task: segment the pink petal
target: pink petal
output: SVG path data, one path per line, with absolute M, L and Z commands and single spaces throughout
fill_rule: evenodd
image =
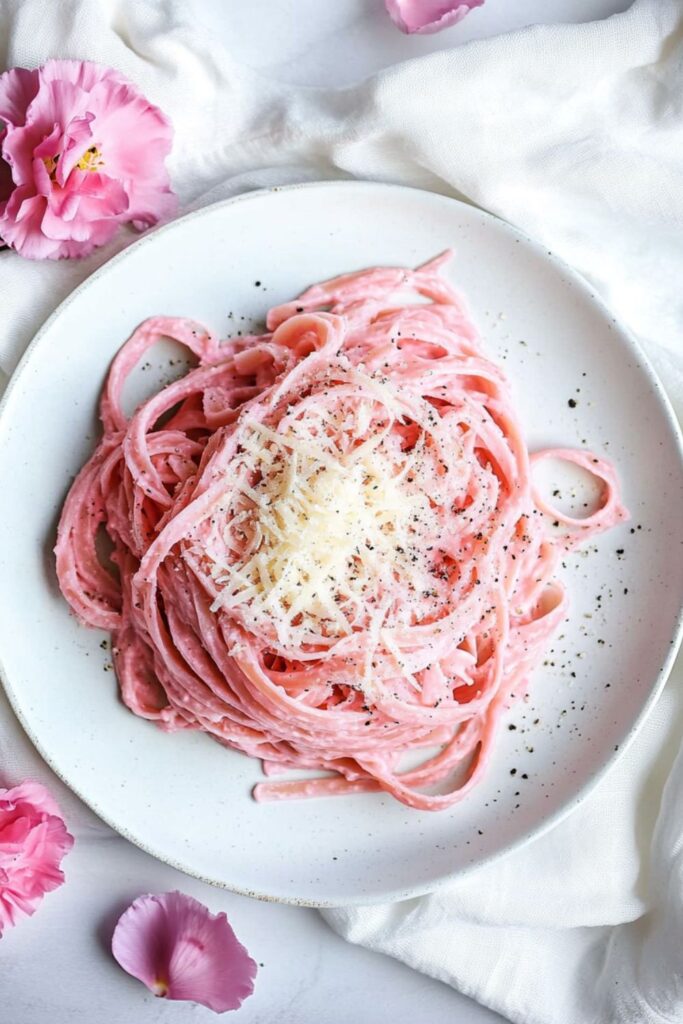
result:
M 28 107 L 25 126 L 8 130 L 3 146 L 3 156 L 12 165 L 14 181 L 18 184 L 28 184 L 32 178 L 31 169 L 34 151 L 54 129 L 55 125 L 59 125 L 62 131 L 77 117 L 86 113 L 87 96 L 78 87 L 67 81 L 56 81 L 44 82 L 41 68 L 39 70 L 39 87 L 34 99 Z
M 0 852 L 0 865 L 2 864 L 3 856 L 7 854 L 13 857 L 20 851 L 28 836 L 31 828 L 30 818 L 24 816 L 20 816 L 13 819 L 9 814 L 7 823 L 3 829 L 3 848 Z
M 24 187 L 16 189 L 8 201 L 4 215 L 0 220 L 0 238 L 27 259 L 35 259 L 52 258 L 59 245 L 42 234 L 41 226 L 44 212 L 46 208 L 46 199 L 42 196 L 26 196 Z M 16 217 L 10 217 L 8 213 L 18 207 Z
M 59 125 L 55 124 L 50 134 L 46 136 L 39 146 L 35 148 L 32 162 L 33 178 L 37 192 L 41 195 L 48 197 L 52 189 L 52 185 L 44 158 L 52 157 L 59 150 L 62 132 Z
M 64 186 L 67 178 L 90 144 L 93 136 L 91 124 L 95 116 L 88 111 L 83 117 L 74 117 L 66 126 L 62 140 L 60 160 L 56 172 L 56 179 L 60 186 Z
M 56 817 L 60 817 L 60 810 L 56 802 L 49 792 L 42 784 L 31 781 L 26 781 L 10 789 L 0 789 L 0 822 L 3 815 L 8 813 L 11 807 L 20 808 L 29 806 L 43 813 Z
M 108 168 L 110 160 L 120 178 L 127 180 L 158 174 L 164 158 L 170 153 L 172 141 L 172 129 L 169 120 L 161 110 L 153 105 L 141 94 L 131 86 L 123 84 L 114 86 L 104 83 L 92 93 L 93 108 L 97 111 L 97 127 L 102 140 L 107 139 L 105 156 Z
M 213 915 L 203 904 L 177 891 L 169 893 L 141 896 L 126 910 L 117 923 L 112 940 L 112 953 L 122 968 L 141 981 L 157 995 L 177 1000 L 190 1000 L 201 1004 L 218 1013 L 237 1008 L 253 991 L 256 965 L 236 937 L 224 913 Z
M 47 158 L 53 157 L 59 150 L 62 144 L 62 130 L 59 124 L 55 123 L 52 128 L 52 131 L 44 137 L 40 144 L 33 150 L 33 155 L 34 159 L 39 158 L 41 161 Z
M 13 180 L 16 186 L 30 185 L 33 179 L 32 170 L 33 150 L 35 145 L 43 139 L 47 131 L 35 137 L 32 128 L 21 127 L 15 128 L 8 127 L 2 141 L 2 156 L 10 167 Z
M 94 250 L 110 241 L 117 232 L 117 221 L 99 222 L 92 226 L 87 240 L 76 241 L 72 239 L 55 242 L 56 247 L 48 258 L 55 259 L 81 259 L 90 255 Z
M 0 120 L 13 127 L 24 125 L 27 109 L 38 91 L 39 71 L 20 68 L 14 68 L 0 75 Z
M 50 59 L 40 69 L 40 78 L 46 82 L 55 81 L 67 81 L 77 86 L 85 92 L 90 92 L 100 81 L 108 81 L 114 83 L 128 82 L 124 76 L 114 69 L 89 61 Z
M 107 174 L 121 180 L 125 185 L 130 201 L 127 217 L 139 228 L 148 227 L 173 215 L 177 209 L 177 200 L 171 189 L 165 162 L 172 146 L 172 127 L 166 115 L 125 82 L 117 86 L 97 115 L 97 129 L 107 141 L 103 154 Z M 92 99 L 95 110 L 101 99 L 99 90 L 93 90 Z
M 410 34 L 427 34 L 439 31 L 455 24 L 461 20 L 473 9 L 483 4 L 485 0 L 424 0 L 384 0 L 387 10 L 393 22 L 402 32 Z
M 27 112 L 27 125 L 33 124 L 51 128 L 55 123 L 64 127 L 80 114 L 85 112 L 82 105 L 87 103 L 87 94 L 71 82 L 64 80 L 45 81 L 40 70 L 40 85 L 38 91 Z
M 51 192 L 49 210 L 56 224 L 57 218 L 61 222 L 60 229 L 56 234 L 49 231 L 46 221 L 44 228 L 51 237 L 66 239 L 70 238 L 79 239 L 79 228 L 87 231 L 91 223 L 102 219 L 118 217 L 128 210 L 129 202 L 125 189 L 119 182 L 96 172 L 83 172 L 76 169 L 70 177 L 67 187 L 63 189 L 55 188 Z
M 135 209 L 129 215 L 135 228 L 141 231 L 167 220 L 174 216 L 178 208 L 178 199 L 169 186 L 164 188 L 154 187 L 137 187 L 132 198 L 135 203 Z

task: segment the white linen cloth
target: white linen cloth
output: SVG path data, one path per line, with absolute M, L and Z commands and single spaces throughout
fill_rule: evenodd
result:
M 276 86 L 247 69 L 203 34 L 188 3 L 147 0 L 0 0 L 0 66 L 34 66 L 51 56 L 90 59 L 118 67 L 171 116 L 177 133 L 169 169 L 185 210 L 261 184 L 345 176 L 402 182 L 465 198 L 511 221 L 546 243 L 588 277 L 646 347 L 680 413 L 683 408 L 683 12 L 680 0 L 637 0 L 626 13 L 596 24 L 530 29 L 410 61 L 343 91 Z M 395 905 L 327 911 L 327 922 L 349 939 L 395 956 L 524 1024 L 658 1024 L 683 1020 L 683 764 L 674 759 L 681 737 L 683 666 L 679 665 L 653 715 L 619 764 L 578 811 L 542 839 L 433 895 Z M 7 251 L 0 254 L 0 368 L 9 375 L 37 327 L 72 288 L 134 235 L 123 230 L 115 243 L 82 262 L 30 263 Z M 100 826 L 64 792 L 26 744 L 3 701 L 0 707 L 0 773 L 5 783 L 43 775 L 62 801 L 77 839 Z

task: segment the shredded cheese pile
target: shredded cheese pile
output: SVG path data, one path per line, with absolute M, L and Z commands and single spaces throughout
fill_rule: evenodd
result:
M 233 492 L 221 496 L 218 506 L 226 509 L 217 556 L 210 573 L 220 589 L 211 610 L 243 608 L 245 623 L 265 633 L 274 628 L 281 651 L 290 654 L 303 644 L 351 634 L 361 620 L 369 619 L 378 629 L 386 613 L 385 596 L 398 586 L 407 595 L 430 586 L 424 556 L 425 540 L 437 527 L 437 517 L 426 494 L 406 484 L 406 476 L 415 471 L 413 457 L 396 465 L 375 438 L 365 440 L 343 452 L 337 445 L 341 418 L 328 416 L 320 424 L 316 434 L 303 441 L 300 427 L 282 435 L 256 423 L 242 445 L 240 480 Z M 354 409 L 353 438 L 363 438 L 372 417 L 367 400 Z M 411 602 L 402 602 L 399 611 L 408 616 Z

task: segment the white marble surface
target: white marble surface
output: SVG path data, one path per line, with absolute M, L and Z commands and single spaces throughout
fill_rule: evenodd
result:
M 439 983 L 404 966 L 338 940 L 314 911 L 261 903 L 210 888 L 159 863 L 113 834 L 78 844 L 67 861 L 69 883 L 48 898 L 36 917 L 4 935 L 0 952 L 0 1021 L 4 1024 L 134 1024 L 212 1020 L 214 1016 L 202 1008 L 156 1000 L 115 966 L 108 949 L 114 920 L 129 901 L 142 892 L 180 888 L 229 915 L 237 933 L 260 963 L 257 992 L 231 1019 L 244 1024 L 368 1024 L 428 1022 L 432 1024 L 491 1024 L 502 1019 Z M 539 22 L 583 21 L 606 16 L 628 8 L 630 0 L 490 0 L 463 23 L 435 36 L 405 37 L 396 31 L 386 17 L 380 0 L 196 0 L 205 23 L 237 58 L 274 80 L 310 85 L 345 85 L 397 61 Z M 0 714 L 10 714 L 3 700 Z

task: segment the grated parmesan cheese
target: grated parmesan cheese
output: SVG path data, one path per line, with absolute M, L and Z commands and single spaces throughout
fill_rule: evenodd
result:
M 408 621 L 410 594 L 432 586 L 420 537 L 436 530 L 436 515 L 425 492 L 405 482 L 421 453 L 417 449 L 409 454 L 385 451 L 383 442 L 388 430 L 370 429 L 376 397 L 358 402 L 349 423 L 349 410 L 314 409 L 305 425 L 294 422 L 283 434 L 254 422 L 242 444 L 240 480 L 221 504 L 227 511 L 222 528 L 222 544 L 215 548 L 235 555 L 233 562 L 216 555 L 210 571 L 219 591 L 212 608 L 239 608 L 248 625 L 276 633 L 278 643 L 284 651 L 344 637 L 360 626 L 378 640 L 396 593 L 404 595 L 392 616 Z M 366 677 L 371 677 L 372 646 L 366 656 Z

